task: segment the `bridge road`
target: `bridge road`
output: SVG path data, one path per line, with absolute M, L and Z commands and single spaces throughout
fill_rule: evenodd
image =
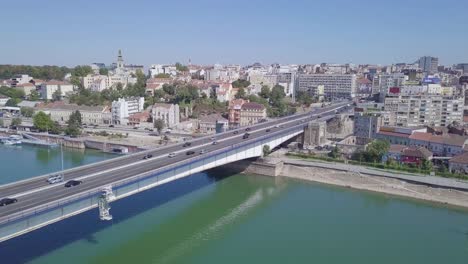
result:
M 222 138 L 233 137 L 225 141 L 221 141 L 216 145 L 209 145 L 202 147 L 199 146 L 193 149 L 196 153 L 189 156 L 184 153 L 188 150 L 180 146 L 180 144 L 165 150 L 163 155 L 172 152 L 179 152 L 177 156 L 173 158 L 167 158 L 167 156 L 157 159 L 155 158 L 147 160 L 142 163 L 141 155 L 135 155 L 141 157 L 137 158 L 132 157 L 134 161 L 141 161 L 136 165 L 130 165 L 125 168 L 102 173 L 98 176 L 86 178 L 83 182 L 83 184 L 72 188 L 64 188 L 63 184 L 59 184 L 51 186 L 46 184 L 47 189 L 37 191 L 19 197 L 17 203 L 0 208 L 0 220 L 11 214 L 22 211 L 26 209 L 35 207 L 52 201 L 57 200 L 98 187 L 107 185 L 120 180 L 139 174 L 150 171 L 191 158 L 198 154 L 201 149 L 205 149 L 208 153 L 212 151 L 224 148 L 242 142 L 255 139 L 266 134 L 266 127 L 269 127 L 296 119 L 303 119 L 305 118 L 293 118 L 288 118 L 274 122 L 264 123 L 248 132 L 252 135 L 246 140 L 241 139 L 244 133 L 240 132 L 234 136 L 232 131 L 224 134 Z M 317 115 L 326 112 L 327 108 L 317 112 Z M 81 172 L 79 176 L 87 175 Z M 279 129 L 272 129 L 272 133 Z M 120 162 L 119 166 L 125 165 Z M 310 113 L 306 115 L 310 117 Z M 207 144 L 206 140 L 204 143 Z

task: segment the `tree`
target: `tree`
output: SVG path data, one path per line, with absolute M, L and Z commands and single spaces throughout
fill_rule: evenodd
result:
M 93 72 L 92 68 L 91 67 L 87 65 L 82 65 L 84 66 L 78 65 L 80 66 L 77 66 L 73 69 L 72 74 L 74 76 L 80 77 L 84 77 Z
M 171 84 L 163 84 L 163 91 L 170 95 L 175 95 L 175 86 Z
M 368 144 L 366 151 L 364 151 L 363 155 L 364 159 L 368 162 L 380 162 L 384 154 L 388 153 L 390 147 L 390 143 L 388 141 L 380 140 L 375 140 Z
M 3 119 L 0 119 L 0 127 L 4 127 L 4 123 Z
M 268 145 L 264 145 L 262 151 L 263 149 L 263 155 L 264 157 L 268 156 L 271 152 L 270 146 Z
M 22 121 L 22 119 L 20 118 L 13 118 L 11 122 L 11 126 L 13 127 L 17 127 L 17 126 L 21 125 Z
M 307 92 L 303 91 L 299 91 L 296 96 L 296 100 L 300 103 L 304 105 L 309 106 L 313 103 L 313 99 Z
M 240 87 L 236 95 L 235 96 L 236 99 L 244 99 L 246 97 L 246 93 L 244 88 L 241 87 L 241 89 Z
M 248 87 L 251 83 L 247 80 L 239 79 L 233 82 L 232 83 L 233 88 L 244 88 Z
M 67 127 L 65 131 L 66 134 L 71 136 L 74 137 L 75 137 L 81 134 L 81 130 L 80 129 L 82 122 L 82 117 L 80 112 L 78 111 L 80 110 L 75 110 L 70 116 L 68 121 L 67 122 Z
M 34 115 L 33 117 L 33 121 L 34 127 L 35 127 L 41 131 L 44 131 L 53 130 L 53 129 L 55 125 L 53 121 L 51 120 L 50 116 L 41 111 Z
M 423 159 L 421 165 L 421 169 L 427 171 L 432 171 L 433 167 L 433 165 L 431 161 L 426 159 Z
M 284 87 L 280 85 L 275 85 L 271 91 L 270 96 L 270 100 L 273 105 L 278 104 L 283 100 L 286 95 L 284 91 Z
M 17 107 L 18 102 L 19 104 L 18 100 L 21 101 L 17 98 L 11 98 L 6 102 L 5 106 L 12 107 Z
M 154 78 L 170 78 L 170 75 L 166 73 L 160 73 L 156 75 L 155 74 Z
M 31 92 L 29 96 L 29 100 L 34 101 L 36 101 L 40 99 L 40 94 L 35 90 L 31 91 Z
M 32 117 L 34 113 L 34 109 L 30 107 L 21 107 L 21 115 L 25 117 Z
M 267 85 L 263 85 L 261 88 L 261 90 L 259 94 L 259 96 L 266 99 L 270 97 L 270 89 Z
M 99 70 L 99 74 L 102 75 L 108 75 L 109 71 L 107 68 L 100 68 Z
M 181 63 L 178 62 L 174 65 L 176 66 L 176 70 L 181 72 L 185 72 L 189 71 L 188 67 L 181 64 Z
M 338 146 L 335 146 L 329 154 L 328 152 L 328 156 L 334 159 L 337 159 L 339 156 L 340 155 Z
M 52 95 L 52 100 L 55 101 L 60 101 L 62 98 L 62 94 L 60 89 L 57 89 Z
M 158 134 L 161 134 L 161 132 L 165 125 L 164 121 L 161 119 L 156 119 L 154 122 L 154 128 L 156 128 L 158 132 Z

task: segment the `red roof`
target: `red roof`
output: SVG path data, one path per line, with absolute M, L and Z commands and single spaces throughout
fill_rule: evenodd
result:
M 410 137 L 410 139 L 418 140 L 422 141 L 426 141 L 434 143 L 457 146 L 463 147 L 465 144 L 466 139 L 467 141 L 467 137 L 462 136 L 453 134 L 445 135 L 434 135 L 430 133 L 416 132 L 414 132 Z
M 383 131 L 379 131 L 377 134 L 389 136 L 400 137 L 405 138 L 409 138 L 410 135 L 408 134 L 393 132 Z
M 241 108 L 242 108 L 242 110 L 250 109 L 255 110 L 264 110 L 265 108 L 265 106 L 261 104 L 253 102 L 248 102 L 250 103 L 244 103 Z

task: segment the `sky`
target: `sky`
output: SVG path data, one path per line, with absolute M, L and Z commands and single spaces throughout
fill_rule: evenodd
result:
M 0 16 L 0 64 L 58 65 L 71 66 L 101 62 L 109 64 L 115 61 L 119 48 L 123 53 L 125 63 L 146 65 L 178 62 L 207 65 L 216 63 L 248 65 L 255 62 L 289 64 L 323 63 L 386 64 L 402 62 L 412 62 L 425 55 L 439 57 L 440 64 L 468 63 L 468 0 L 462 0 L 234 0 L 127 0 L 81 0 L 77 1 L 59 0 L 2 0 Z

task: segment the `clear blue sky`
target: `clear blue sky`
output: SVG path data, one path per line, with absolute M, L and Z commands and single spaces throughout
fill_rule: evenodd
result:
M 1 30 L 0 64 L 66 65 L 71 66 L 96 62 L 110 63 L 114 61 L 118 49 L 122 49 L 126 63 L 140 64 L 186 62 L 191 58 L 193 64 L 233 63 L 246 64 L 255 62 L 270 63 L 366 63 L 385 64 L 399 62 L 412 62 L 422 55 L 438 56 L 442 64 L 468 62 L 468 1 L 464 0 L 256 0 L 147 0 L 120 1 L 116 0 L 16 0 L 12 1 L 2 1 L 0 19 Z

